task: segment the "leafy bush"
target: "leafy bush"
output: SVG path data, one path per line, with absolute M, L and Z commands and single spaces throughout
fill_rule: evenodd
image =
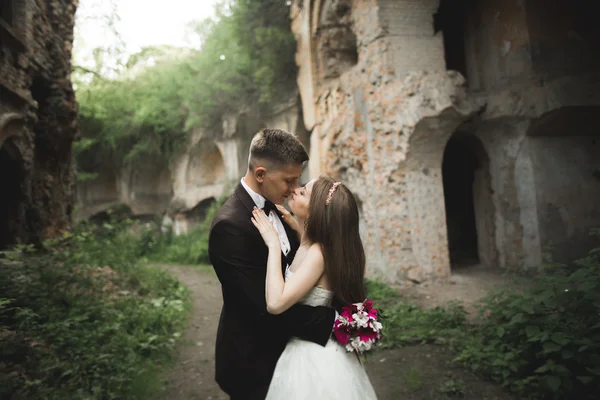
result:
M 139 240 L 139 254 L 158 262 L 182 264 L 186 265 L 203 264 L 209 264 L 208 249 L 208 241 L 211 223 L 214 217 L 226 198 L 222 196 L 208 208 L 204 221 L 196 228 L 188 234 L 176 236 L 171 229 L 163 233 L 159 228 L 155 227 L 149 228 L 143 232 Z
M 457 360 L 479 374 L 492 378 L 519 395 L 522 399 L 599 399 L 600 395 L 596 389 L 600 386 L 600 273 L 600 248 L 596 248 L 586 257 L 570 265 L 551 264 L 539 270 L 534 281 L 529 281 L 517 291 L 512 287 L 504 287 L 490 294 L 479 305 L 479 320 L 474 324 L 465 324 L 465 310 L 459 304 L 450 304 L 446 307 L 423 310 L 402 299 L 398 292 L 379 282 L 367 281 L 368 296 L 384 309 L 384 337 L 382 348 L 421 342 L 448 344 L 458 351 Z M 442 391 L 460 392 L 446 384 Z
M 46 244 L 45 251 L 39 252 L 26 245 L 5 253 L 0 262 L 0 292 L 4 298 L 0 300 L 0 397 L 20 399 L 97 399 L 144 398 L 158 391 L 156 375 L 160 364 L 167 361 L 185 320 L 187 305 L 187 291 L 182 285 L 162 271 L 147 267 L 138 261 L 136 239 L 125 232 L 124 225 L 106 224 L 100 228 L 83 227 L 59 241 Z
M 366 283 L 368 296 L 383 313 L 384 333 L 384 339 L 381 343 L 381 348 L 388 348 L 408 344 L 431 342 L 440 344 L 449 342 L 463 331 L 465 326 L 466 312 L 459 303 L 450 303 L 447 308 L 437 307 L 430 310 L 424 310 L 413 304 L 401 298 L 400 294 L 395 290 L 382 283 L 367 279 Z
M 440 393 L 442 393 L 449 397 L 463 397 L 464 393 L 463 385 L 461 381 L 453 380 L 455 379 L 451 379 L 443 382 L 438 389 Z
M 575 268 L 565 272 L 564 268 L 554 269 L 552 274 L 540 274 L 530 287 L 520 293 L 508 288 L 493 293 L 484 300 L 480 310 L 480 325 L 475 327 L 465 343 L 458 359 L 477 371 L 485 373 L 526 398 L 543 399 L 600 398 L 596 390 L 600 385 L 600 323 L 598 319 L 600 312 L 600 247 L 591 251 L 587 257 L 575 263 Z
M 149 229 L 145 231 L 141 239 L 145 243 L 144 255 L 153 261 L 186 265 L 203 264 L 208 264 L 208 230 L 201 225 L 189 233 L 183 235 L 175 236 L 173 232 L 159 233 L 154 229 Z

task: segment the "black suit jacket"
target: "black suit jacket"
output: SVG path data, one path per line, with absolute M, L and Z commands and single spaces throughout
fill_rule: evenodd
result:
M 336 312 L 329 307 L 313 307 L 296 304 L 280 315 L 271 315 L 266 311 L 265 286 L 268 250 L 256 227 L 251 223 L 252 209 L 256 205 L 242 185 L 238 184 L 233 194 L 220 209 L 212 223 L 209 239 L 209 258 L 222 285 L 223 305 L 216 340 L 216 381 L 224 391 L 233 396 L 243 396 L 263 391 L 265 395 L 277 361 L 291 336 L 316 343 L 324 346 L 330 337 Z M 297 234 L 283 222 L 292 248 L 287 259 L 292 260 L 299 246 Z M 287 263 L 282 255 L 282 271 Z

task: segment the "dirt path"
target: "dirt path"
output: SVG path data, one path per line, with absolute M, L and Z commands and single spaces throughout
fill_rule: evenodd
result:
M 452 363 L 453 356 L 446 348 L 430 345 L 420 345 L 385 351 L 379 351 L 371 357 L 367 363 L 366 368 L 380 400 L 439 400 L 459 397 L 468 400 L 503 400 L 512 398 L 495 385 L 480 379 Z M 214 274 L 209 269 L 187 266 L 159 265 L 190 288 L 192 299 L 192 312 L 173 368 L 166 378 L 163 400 L 205 400 L 228 399 L 227 395 L 222 392 L 214 381 L 214 343 L 222 301 L 219 282 Z
M 228 395 L 221 391 L 214 379 L 214 347 L 222 301 L 220 285 L 216 276 L 207 269 L 189 266 L 160 265 L 190 289 L 192 301 L 192 309 L 175 364 L 165 383 L 165 391 L 162 397 L 166 400 L 205 400 L 229 399 Z
M 451 301 L 460 301 L 469 313 L 476 315 L 477 311 L 474 306 L 477 302 L 488 294 L 491 290 L 510 283 L 514 286 L 516 285 L 509 277 L 503 276 L 499 270 L 481 268 L 477 266 L 454 270 L 450 279 L 444 282 L 427 282 L 409 287 L 399 287 L 397 288 L 405 298 L 418 305 L 425 308 L 432 308 L 438 306 L 445 306 Z

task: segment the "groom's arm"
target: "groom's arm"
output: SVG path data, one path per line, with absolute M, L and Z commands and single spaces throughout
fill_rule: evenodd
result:
M 265 296 L 266 265 L 253 265 L 249 260 L 248 255 L 257 250 L 254 243 L 247 238 L 252 237 L 252 232 L 245 232 L 228 220 L 221 220 L 214 225 L 211 231 L 209 239 L 209 252 L 210 260 L 225 290 L 234 291 L 239 302 L 234 305 L 259 323 L 274 324 L 290 335 L 322 345 L 326 344 L 330 336 L 335 318 L 335 311 L 328 307 L 315 307 L 297 304 L 293 306 L 284 313 L 277 315 L 272 315 L 267 312 Z

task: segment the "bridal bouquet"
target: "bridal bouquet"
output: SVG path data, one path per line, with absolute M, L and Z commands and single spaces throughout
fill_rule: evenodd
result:
M 378 310 L 373 308 L 373 301 L 368 299 L 360 303 L 355 303 L 343 307 L 339 316 L 334 323 L 334 336 L 338 342 L 345 346 L 348 352 L 356 352 L 361 354 L 372 349 L 377 342 L 382 339 L 382 325 L 378 316 Z

